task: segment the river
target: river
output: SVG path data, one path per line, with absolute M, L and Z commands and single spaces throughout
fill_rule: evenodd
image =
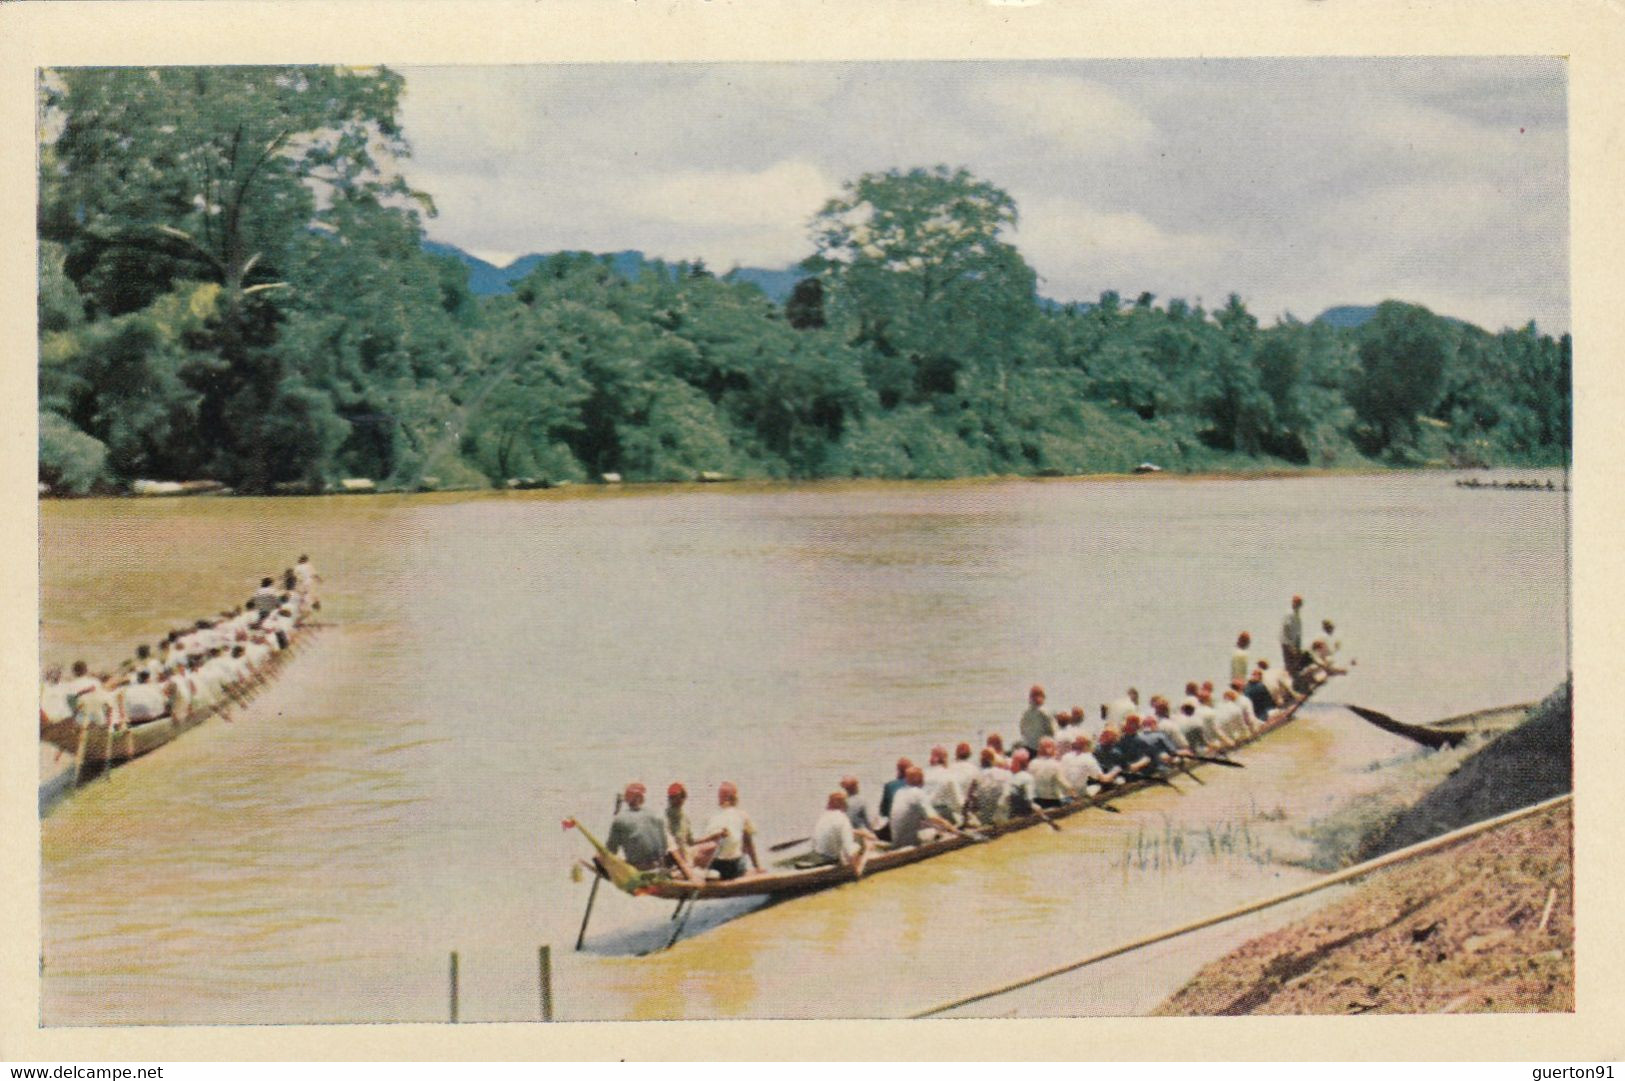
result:
M 852 771 L 875 796 L 896 756 L 1014 726 L 1030 683 L 1046 684 L 1053 705 L 1095 707 L 1132 683 L 1149 693 L 1224 674 L 1236 631 L 1251 628 L 1258 653 L 1278 658 L 1275 634 L 1291 593 L 1304 593 L 1309 626 L 1329 615 L 1355 668 L 1324 695 L 1418 721 L 1545 695 L 1567 671 L 1565 494 L 1460 490 L 1446 472 L 1252 480 L 1073 480 L 697 487 L 355 498 L 48 502 L 42 506 L 42 650 L 46 660 L 112 663 L 174 624 L 244 600 L 258 579 L 308 551 L 323 576 L 326 621 L 268 691 L 231 723 L 215 720 L 75 794 L 41 823 L 44 1024 L 410 1021 L 446 1018 L 448 953 L 459 951 L 463 1020 L 534 1020 L 538 945 L 552 944 L 557 1015 L 567 1019 L 899 1016 L 1296 883 L 1308 874 L 1277 859 L 1296 831 L 1365 786 L 1406 747 L 1327 704 L 1247 753 L 1248 767 L 1134 796 L 1117 816 L 1100 812 L 758 912 L 742 902 L 702 906 L 675 948 L 643 957 L 668 934 L 670 904 L 601 892 L 584 952 L 571 951 L 588 888 L 568 873 L 585 846 L 559 823 L 568 814 L 602 830 L 619 785 L 640 778 L 656 796 L 681 779 L 702 826 L 720 780 L 735 779 L 765 842 L 806 834 L 835 778 Z M 1029 1002 L 1029 1013 L 1141 1011 L 1155 1004 L 1100 979 Z M 1204 959 L 1170 951 L 1161 984 Z

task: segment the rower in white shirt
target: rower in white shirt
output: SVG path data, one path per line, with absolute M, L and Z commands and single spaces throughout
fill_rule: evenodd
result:
M 168 714 L 168 701 L 164 688 L 152 680 L 150 673 L 144 670 L 136 673 L 136 681 L 121 688 L 118 694 L 118 707 L 126 723 L 135 724 L 156 720 Z
M 1129 715 L 1143 712 L 1140 706 L 1140 697 L 1138 689 L 1130 686 L 1123 697 L 1107 704 L 1104 720 L 1106 725 L 1115 728 L 1120 728 Z

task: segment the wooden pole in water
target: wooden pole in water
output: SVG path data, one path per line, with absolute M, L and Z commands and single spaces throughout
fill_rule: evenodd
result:
M 73 787 L 78 788 L 86 758 L 87 746 L 89 737 L 90 727 L 88 723 L 81 731 L 80 737 L 76 753 L 73 778 Z
M 600 885 L 605 875 L 595 859 L 593 865 L 595 873 L 588 900 L 574 949 L 578 952 L 582 949 L 588 924 Z M 623 795 L 617 793 L 614 804 L 614 814 L 618 815 L 623 803 Z
M 602 872 L 594 862 L 594 876 L 587 903 L 574 949 L 579 952 L 583 947 L 586 932 L 599 887 L 603 878 Z
M 539 986 L 541 1019 L 544 1023 L 553 1021 L 553 1007 L 551 957 L 551 945 L 541 945 L 539 949 Z
M 453 950 L 450 954 L 449 971 L 449 1017 L 450 1023 L 455 1024 L 459 1022 L 459 954 Z

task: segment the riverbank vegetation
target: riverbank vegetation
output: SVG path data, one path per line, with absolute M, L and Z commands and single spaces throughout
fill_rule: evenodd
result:
M 403 78 L 383 68 L 67 69 L 44 77 L 40 185 L 40 479 L 61 492 L 120 489 L 134 479 L 216 479 L 240 491 L 321 490 L 348 476 L 399 488 L 501 485 L 516 477 L 555 482 L 618 474 L 629 480 L 694 479 L 701 471 L 743 477 L 936 477 L 1126 471 L 1144 460 L 1177 470 L 1310 466 L 1560 464 L 1569 456 L 1571 342 L 1526 327 L 1494 333 L 1393 300 L 1356 328 L 1283 318 L 1265 327 L 1236 295 L 1212 311 L 1184 300 L 1105 293 L 1089 304 L 1045 301 L 1035 271 L 1007 238 L 1019 209 L 1000 188 L 949 167 L 901 169 L 855 177 L 812 220 L 803 278 L 783 305 L 698 263 L 651 264 L 630 281 L 599 256 L 564 253 L 544 259 L 508 296 L 474 297 L 461 263 L 423 250 L 433 199 L 408 183 L 409 145 L 397 119 Z

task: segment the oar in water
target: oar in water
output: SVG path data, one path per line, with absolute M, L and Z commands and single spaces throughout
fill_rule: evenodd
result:
M 1032 804 L 1034 810 L 1042 821 L 1053 830 L 1057 832 L 1062 832 L 1062 827 L 1047 813 L 1046 809 L 1036 803 Z
M 595 873 L 575 946 L 575 951 L 580 951 L 583 947 L 586 932 L 599 887 L 605 876 L 601 868 L 594 862 Z M 614 813 L 618 814 L 622 806 L 623 797 L 620 793 L 615 796 Z
M 1183 790 L 1174 784 L 1167 778 L 1148 769 L 1143 771 L 1131 771 L 1126 775 L 1133 778 L 1144 780 L 1168 787 L 1182 794 Z
M 1245 764 L 1229 758 L 1191 753 L 1187 757 L 1192 760 L 1235 768 L 1246 768 Z

